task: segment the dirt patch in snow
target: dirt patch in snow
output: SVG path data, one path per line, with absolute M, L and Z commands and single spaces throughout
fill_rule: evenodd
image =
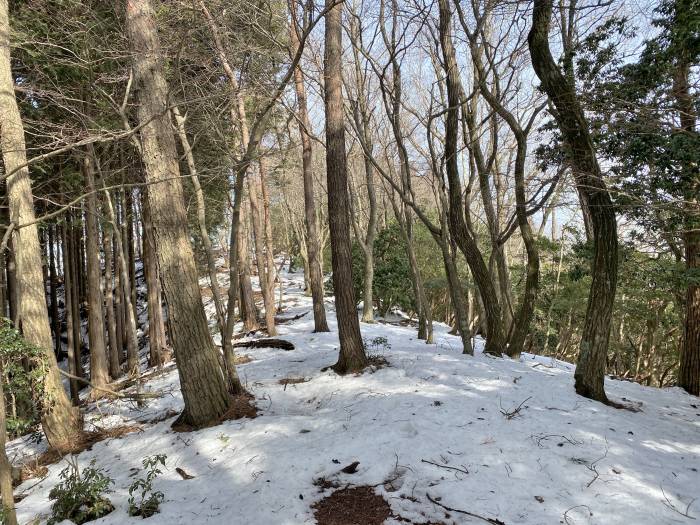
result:
M 314 510 L 314 517 L 319 525 L 382 525 L 392 514 L 389 504 L 383 497 L 375 493 L 370 486 L 359 486 L 337 490 L 312 506 Z
M 205 426 L 196 428 L 190 425 L 182 423 L 179 418 L 175 421 L 171 427 L 174 432 L 190 432 L 217 425 L 226 421 L 244 418 L 248 418 L 252 419 L 257 417 L 258 411 L 254 403 L 254 397 L 248 392 L 238 395 L 232 397 L 231 405 L 226 413 L 217 421 Z
M 287 351 L 294 350 L 294 345 L 290 342 L 286 340 L 274 338 L 263 338 L 265 339 L 260 339 L 245 341 L 234 343 L 234 348 L 238 348 L 242 347 L 249 348 L 278 348 Z

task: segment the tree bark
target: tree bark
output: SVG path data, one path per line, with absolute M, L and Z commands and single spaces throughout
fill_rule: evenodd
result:
M 95 188 L 94 166 L 90 157 L 86 155 L 83 159 L 83 171 L 86 181 L 87 196 L 86 201 L 86 249 L 88 281 L 88 321 L 90 360 L 90 380 L 93 386 L 91 393 L 93 399 L 104 395 L 104 391 L 98 389 L 106 387 L 110 382 L 105 335 L 103 304 L 103 295 L 101 287 L 101 273 L 100 252 L 98 239 L 99 235 L 97 223 L 97 217 L 98 209 Z
M 5 399 L 3 387 L 4 381 L 1 364 L 0 367 L 0 492 L 2 496 L 3 525 L 17 525 L 18 523 L 15 512 L 12 479 L 12 466 L 7 456 L 6 449 L 7 436 L 6 431 L 6 418 Z
M 312 159 L 313 153 L 310 133 L 311 125 L 308 112 L 306 91 L 301 66 L 297 65 L 294 71 L 294 76 L 300 137 L 302 144 L 302 168 L 304 195 L 304 209 L 306 232 L 306 245 L 308 257 L 308 279 L 311 291 L 314 319 L 314 332 L 329 332 L 324 303 L 323 275 L 319 254 L 320 248 L 312 166 Z M 300 43 L 299 30 L 296 18 L 296 0 L 290 0 L 290 11 L 292 15 L 292 20 L 290 28 L 290 55 L 295 56 L 299 49 Z
M 142 205 L 143 243 L 143 266 L 147 288 L 147 304 L 149 325 L 148 329 L 149 343 L 149 367 L 159 367 L 164 364 L 168 356 L 161 300 L 161 289 L 152 221 L 150 215 L 149 205 Z M 147 192 L 144 196 L 144 204 L 147 199 Z
M 350 236 L 347 164 L 345 145 L 345 131 L 342 86 L 342 14 L 343 4 L 333 5 L 333 0 L 326 0 L 325 33 L 324 67 L 326 128 L 326 160 L 328 199 L 328 211 L 331 241 L 333 280 L 340 346 L 339 358 L 334 368 L 338 374 L 360 371 L 368 364 L 361 336 L 354 295 L 352 275 L 352 258 Z
M 114 303 L 113 254 L 112 239 L 113 235 L 111 226 L 103 225 L 102 236 L 104 257 L 105 273 L 105 299 L 106 321 L 109 345 L 109 370 L 112 380 L 115 380 L 121 376 L 121 370 L 119 357 L 121 349 L 117 335 L 117 328 Z
M 82 429 L 79 412 L 72 407 L 61 382 L 51 336 L 42 273 L 42 263 L 29 172 L 26 162 L 26 154 L 23 125 L 14 93 L 14 81 L 11 69 L 10 46 L 10 27 L 7 0 L 0 0 L 0 142 L 7 180 L 7 189 L 11 220 L 18 228 L 14 234 L 14 243 L 19 289 L 19 315 L 24 338 L 42 350 L 46 366 L 42 426 L 50 445 L 59 450 L 67 450 L 73 446 Z
M 506 342 L 500 307 L 496 290 L 475 239 L 470 234 L 465 223 L 461 184 L 457 159 L 458 115 L 460 103 L 460 81 L 451 34 L 451 15 L 447 0 L 439 0 L 441 46 L 445 62 L 448 102 L 445 132 L 445 161 L 449 192 L 449 218 L 450 230 L 457 245 L 464 254 L 480 293 L 487 324 L 487 338 L 484 352 L 499 356 L 504 352 Z
M 533 67 L 545 91 L 557 109 L 555 116 L 565 145 L 579 194 L 583 196 L 581 206 L 590 212 L 590 216 L 594 254 L 592 266 L 592 280 L 581 339 L 580 353 L 575 374 L 575 386 L 577 394 L 609 404 L 604 388 L 604 381 L 613 307 L 617 281 L 618 250 L 617 227 L 613 203 L 604 181 L 590 134 L 587 120 L 577 98 L 574 84 L 562 72 L 552 56 L 549 45 L 552 4 L 552 0 L 535 0 L 534 4 L 532 24 L 528 39 Z
M 148 203 L 154 228 L 156 248 L 168 312 L 171 341 L 174 347 L 185 408 L 177 422 L 195 427 L 199 427 L 216 422 L 228 411 L 231 402 L 208 327 L 198 282 L 194 256 L 187 229 L 187 220 L 174 136 L 172 130 L 167 103 L 168 88 L 163 73 L 162 56 L 152 10 L 149 0 L 126 0 L 126 26 L 131 49 L 135 79 L 139 97 L 138 118 L 141 124 L 140 139 L 147 183 L 153 184 L 148 194 Z
M 73 257 L 71 256 L 72 248 L 70 229 L 71 215 L 67 214 L 66 222 L 63 227 L 63 239 L 62 248 L 64 255 L 63 259 L 64 267 L 63 271 L 64 277 L 64 298 L 65 306 L 64 310 L 66 322 L 67 342 L 67 352 L 68 368 L 70 373 L 73 377 L 69 381 L 69 386 L 72 403 L 76 406 L 80 404 L 79 393 L 79 389 L 76 377 L 80 377 L 76 364 L 76 347 L 80 342 L 75 340 L 74 323 L 80 322 L 74 319 L 74 311 L 73 306 L 74 296 L 72 263 Z
M 48 232 L 49 271 L 51 310 L 51 322 L 54 340 L 54 350 L 57 356 L 61 353 L 61 325 L 58 306 L 58 296 L 57 292 L 58 286 L 56 259 L 57 240 L 55 232 L 57 227 L 54 223 L 47 226 Z M 0 304 L 0 308 L 4 307 L 4 297 Z M 0 315 L 4 315 L 3 311 Z

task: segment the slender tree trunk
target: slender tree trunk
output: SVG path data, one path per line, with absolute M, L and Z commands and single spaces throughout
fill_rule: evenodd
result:
M 185 123 L 186 119 L 181 114 L 177 106 L 174 106 L 173 112 L 179 139 L 184 152 L 194 189 L 197 209 L 197 219 L 203 246 L 206 258 L 212 296 L 215 307 L 220 332 L 223 336 L 225 328 L 225 315 L 221 290 L 218 281 L 215 256 L 206 223 L 206 209 L 203 191 L 201 187 L 191 146 L 186 133 Z
M 160 291 L 161 287 L 158 268 L 154 233 L 148 205 L 142 205 L 143 241 L 143 266 L 147 288 L 147 302 L 149 325 L 148 331 L 149 337 L 149 367 L 161 367 L 168 358 L 167 346 L 165 338 L 164 325 Z M 144 196 L 144 204 L 147 198 L 147 192 Z
M 530 51 L 533 67 L 542 84 L 542 88 L 550 98 L 557 110 L 555 114 L 565 144 L 578 190 L 582 198 L 582 207 L 589 211 L 594 254 L 592 268 L 592 279 L 581 340 L 580 353 L 575 374 L 575 389 L 581 395 L 603 402 L 608 403 L 604 388 L 604 381 L 613 307 L 617 281 L 618 250 L 617 227 L 613 204 L 604 181 L 584 113 L 578 102 L 574 85 L 562 72 L 552 57 L 549 45 L 549 33 L 551 20 L 552 0 L 535 0 L 532 27 L 528 37 Z
M 65 311 L 67 339 L 67 352 L 68 366 L 70 374 L 75 377 L 79 377 L 75 359 L 76 351 L 76 345 L 80 342 L 75 340 L 74 333 L 74 323 L 77 322 L 74 318 L 74 311 L 73 307 L 74 295 L 72 264 L 72 256 L 70 256 L 72 248 L 70 229 L 70 212 L 63 228 L 63 244 L 62 242 L 64 268 L 63 272 Z M 77 406 L 80 402 L 79 395 L 79 387 L 76 379 L 70 378 L 69 383 L 71 399 L 73 404 Z
M 105 299 L 106 321 L 109 345 L 109 370 L 112 380 L 119 378 L 121 374 L 121 370 L 119 357 L 121 350 L 120 344 L 117 335 L 117 328 L 114 301 L 113 259 L 113 254 L 112 239 L 113 235 L 111 226 L 103 224 L 102 236 L 104 257 L 105 273 Z
M 326 161 L 328 196 L 328 210 L 331 241 L 333 280 L 340 346 L 339 358 L 333 369 L 340 374 L 362 370 L 367 365 L 367 361 L 360 331 L 353 288 L 350 235 L 347 163 L 345 145 L 345 131 L 342 86 L 342 14 L 343 4 L 333 4 L 332 0 L 326 0 L 325 31 L 324 75 L 325 87 L 326 139 Z
M 149 0 L 127 0 L 126 26 L 131 48 L 135 79 L 139 97 L 138 117 L 141 124 L 140 139 L 147 183 L 155 184 L 148 193 L 148 203 L 154 228 L 159 267 L 167 305 L 171 339 L 174 347 L 185 408 L 178 422 L 198 427 L 217 422 L 229 409 L 231 402 L 208 327 L 198 282 L 194 256 L 187 229 L 187 220 L 174 137 L 167 107 L 168 86 L 163 75 L 162 57 L 152 9 Z
M 263 249 L 263 227 L 261 223 L 261 212 L 257 186 L 255 178 L 252 174 L 247 176 L 247 183 L 250 206 L 250 214 L 253 231 L 254 250 L 257 269 L 258 269 L 258 278 L 265 309 L 266 327 L 269 335 L 275 335 L 276 331 L 274 325 L 274 297 L 270 293 L 269 279 Z
M 247 223 L 240 231 L 237 246 L 237 255 L 240 272 L 240 311 L 245 330 L 249 332 L 254 331 L 259 329 L 258 318 L 258 312 L 254 297 L 251 280 L 251 267 L 248 244 L 249 234 Z M 251 215 L 246 212 L 246 216 Z
M 117 247 L 117 238 L 120 234 L 118 228 L 114 226 L 110 218 L 110 228 L 112 231 L 112 238 L 114 269 L 114 303 L 116 327 L 117 346 L 115 350 L 120 368 L 125 361 L 124 350 L 126 329 L 125 331 L 123 299 L 123 289 L 121 281 L 119 266 L 119 255 Z M 112 198 L 105 193 L 103 201 L 109 210 L 109 204 L 108 199 Z
M 82 327 L 82 316 L 80 296 L 80 274 L 82 267 L 80 260 L 80 253 L 81 235 L 78 234 L 76 225 L 75 216 L 73 216 L 69 230 L 70 242 L 70 250 L 69 254 L 70 260 L 71 277 L 70 281 L 72 288 L 72 301 L 71 303 L 73 324 L 72 325 L 73 332 L 74 350 L 73 356 L 75 369 L 75 375 L 81 378 L 85 376 L 82 361 L 82 350 L 83 346 Z M 82 221 L 78 219 L 78 225 L 82 225 Z
M 48 240 L 49 260 L 51 315 L 51 322 L 54 339 L 54 350 L 57 356 L 61 353 L 61 325 L 58 306 L 58 293 L 57 295 L 58 283 L 56 261 L 56 250 L 57 246 L 56 231 L 57 226 L 54 224 L 48 226 Z M 0 304 L 4 307 L 4 299 Z
M 275 302 L 275 282 L 276 274 L 274 260 L 274 254 L 272 240 L 272 225 L 270 211 L 270 199 L 267 184 L 267 169 L 265 163 L 265 159 L 261 157 L 259 161 L 260 187 L 262 200 L 263 232 L 265 252 L 265 265 L 267 294 L 269 302 L 269 308 L 267 302 L 265 305 L 266 324 L 269 335 L 276 335 L 275 320 L 276 309 Z
M 460 84 L 458 67 L 451 35 L 451 15 L 447 0 L 439 0 L 441 46 L 445 62 L 448 102 L 448 109 L 446 119 L 445 146 L 445 160 L 449 191 L 449 220 L 451 233 L 458 247 L 464 254 L 480 293 L 487 324 L 487 338 L 484 352 L 499 356 L 504 352 L 506 341 L 498 296 L 492 280 L 476 241 L 471 235 L 465 223 L 461 180 L 457 161 L 458 117 L 460 102 Z
M 116 225 L 118 224 L 111 197 L 106 189 L 104 191 L 107 215 L 115 230 L 116 235 L 114 237 L 116 247 L 117 269 L 121 286 L 121 308 L 125 318 L 122 327 L 125 334 L 127 349 L 127 370 L 129 374 L 139 374 L 139 369 L 137 331 L 136 320 L 134 316 L 134 309 L 131 303 L 130 279 L 128 273 L 128 263 L 124 247 L 122 243 L 122 236 L 117 230 Z
M 105 334 L 103 306 L 103 295 L 101 287 L 101 271 L 99 243 L 97 194 L 95 192 L 95 185 L 94 166 L 90 157 L 86 156 L 83 160 L 83 169 L 86 180 L 87 197 L 86 202 L 86 247 L 88 282 L 88 322 L 90 353 L 90 381 L 96 387 L 106 387 L 110 379 L 109 374 Z M 104 391 L 94 387 L 90 395 L 93 399 L 104 395 Z
M 19 287 L 19 315 L 24 338 L 42 350 L 46 366 L 46 374 L 44 382 L 45 400 L 43 408 L 42 426 L 50 445 L 56 449 L 63 450 L 71 448 L 81 431 L 81 422 L 79 412 L 72 407 L 61 382 L 51 336 L 41 267 L 42 263 L 29 172 L 26 162 L 26 154 L 23 125 L 14 93 L 14 81 L 11 69 L 10 46 L 10 27 L 7 0 L 0 0 L 0 141 L 6 176 L 10 220 L 19 228 L 14 234 L 14 247 L 18 270 L 17 274 Z
M 305 267 L 305 274 L 308 278 L 312 299 L 314 319 L 314 332 L 329 332 L 324 304 L 323 277 L 320 257 L 319 239 L 312 164 L 313 151 L 310 133 L 311 125 L 308 112 L 306 91 L 301 67 L 299 64 L 295 69 L 294 73 L 299 129 L 302 145 L 302 169 L 304 193 L 304 208 L 306 232 L 306 245 L 308 256 L 308 274 Z M 290 53 L 293 57 L 298 51 L 300 45 L 299 28 L 296 21 L 296 0 L 290 0 L 290 10 L 292 14 L 292 22 L 290 28 Z

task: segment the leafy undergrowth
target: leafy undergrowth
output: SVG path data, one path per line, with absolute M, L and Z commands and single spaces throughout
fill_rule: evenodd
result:
M 247 346 L 248 361 L 238 366 L 241 379 L 252 396 L 258 416 L 231 420 L 194 432 L 174 432 L 170 427 L 183 407 L 176 370 L 170 369 L 124 391 L 158 392 L 140 405 L 126 398 L 89 405 L 87 422 L 103 428 L 138 425 L 142 431 L 103 440 L 75 457 L 82 468 L 93 460 L 114 482 L 108 495 L 114 510 L 94 523 L 106 524 L 141 523 L 141 516 L 129 516 L 129 488 L 136 479 L 145 477 L 142 459 L 158 454 L 168 455 L 167 465 L 152 483 L 152 490 L 163 494 L 158 513 L 149 516 L 147 523 L 169 525 L 193 523 L 283 525 L 324 522 L 320 511 L 331 500 L 336 518 L 348 514 L 341 497 L 349 491 L 348 505 L 361 506 L 364 495 L 385 523 L 630 524 L 695 523 L 700 516 L 700 503 L 692 501 L 700 484 L 700 403 L 677 388 L 660 390 L 608 379 L 607 390 L 612 399 L 635 407 L 640 411 L 617 410 L 577 396 L 573 389 L 572 365 L 527 354 L 519 361 L 461 354 L 460 338 L 448 334 L 448 326 L 435 325 L 435 346 L 416 340 L 415 333 L 398 315 L 384 323 L 362 324 L 362 332 L 376 358 L 387 362 L 370 373 L 340 377 L 327 368 L 337 360 L 337 337 L 332 301 L 326 302 L 331 334 L 314 334 L 310 300 L 302 294 L 303 276 L 285 275 L 285 306 L 278 337 L 293 344 L 293 350 Z M 16 490 L 20 523 L 51 516 L 49 492 L 58 482 L 64 462 L 49 465 L 45 478 L 26 480 Z M 42 453 L 42 445 L 28 439 L 11 442 L 7 450 L 16 465 L 25 456 Z M 213 322 L 213 304 L 206 304 Z

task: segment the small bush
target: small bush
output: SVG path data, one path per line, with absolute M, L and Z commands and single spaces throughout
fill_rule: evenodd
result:
M 363 339 L 366 354 L 369 356 L 381 356 L 385 352 L 391 349 L 391 345 L 386 337 L 379 336 L 371 339 Z
M 110 513 L 114 508 L 110 500 L 102 496 L 114 481 L 103 473 L 102 469 L 95 467 L 96 459 L 91 461 L 89 467 L 85 468 L 81 475 L 76 458 L 59 475 L 62 481 L 50 491 L 49 498 L 56 501 L 52 507 L 52 515 L 47 524 L 52 525 L 67 519 L 79 525 L 104 516 Z
M 153 491 L 152 484 L 156 477 L 162 473 L 158 465 L 165 466 L 166 455 L 160 454 L 147 457 L 142 460 L 143 467 L 146 471 L 146 477 L 137 479 L 132 484 L 129 489 L 129 515 L 134 516 L 140 516 L 145 519 L 153 515 L 159 511 L 159 505 L 164 501 L 164 495 L 161 491 Z
M 3 382 L 8 410 L 6 425 L 8 435 L 11 439 L 28 433 L 37 427 L 41 416 L 44 378 L 46 373 L 46 366 L 43 356 L 43 352 L 37 347 L 27 342 L 9 320 L 0 318 L 0 377 Z

